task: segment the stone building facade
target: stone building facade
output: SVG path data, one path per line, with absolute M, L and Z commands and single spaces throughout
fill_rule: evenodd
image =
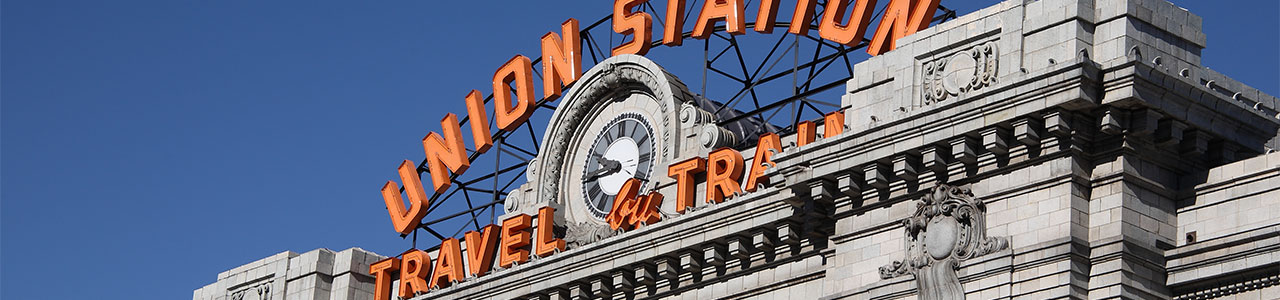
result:
M 345 299 L 349 300 L 372 299 L 374 279 L 368 272 L 368 265 L 386 257 L 358 248 L 353 248 L 337 252 L 326 249 L 318 249 L 300 254 L 289 250 L 218 274 L 217 281 L 193 292 L 193 299 L 243 300 L 298 299 Z
M 1206 42 L 1199 17 L 1162 0 L 1043 0 L 1003 2 L 897 40 L 898 49 L 857 64 L 841 101 L 845 119 L 843 132 L 797 148 L 795 136 L 782 136 L 783 150 L 773 156 L 772 180 L 718 204 L 698 204 L 692 212 L 670 214 L 661 222 L 626 232 L 599 232 L 596 237 L 572 239 L 568 250 L 412 298 L 541 299 L 595 298 L 768 299 L 1276 299 L 1280 297 L 1280 152 L 1280 100 L 1206 68 L 1199 59 Z M 301 254 L 286 252 L 220 274 L 216 283 L 194 291 L 194 300 L 261 299 L 373 299 L 368 264 L 383 257 L 357 249 L 335 252 L 323 249 Z M 708 154 L 717 136 L 744 141 L 730 130 L 705 130 L 704 111 L 693 110 L 673 124 L 669 162 Z M 641 57 L 615 57 L 586 73 L 627 65 L 662 81 L 666 102 L 699 108 L 698 100 L 674 77 Z M 512 213 L 558 201 L 533 194 L 534 182 L 514 191 L 507 208 Z M 651 188 L 668 195 L 676 194 L 673 180 L 660 177 Z M 750 162 L 753 148 L 737 147 Z

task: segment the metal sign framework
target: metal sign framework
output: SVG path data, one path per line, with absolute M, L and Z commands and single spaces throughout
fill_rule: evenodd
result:
M 716 121 L 722 125 L 748 118 L 764 120 L 766 124 L 760 131 L 768 130 L 783 135 L 793 132 L 799 122 L 818 118 L 826 112 L 837 110 L 841 107 L 838 100 L 834 102 L 816 100 L 811 97 L 844 85 L 853 75 L 853 63 L 849 56 L 868 45 L 869 37 L 856 46 L 851 47 L 824 40 L 812 29 L 805 35 L 786 34 L 785 30 L 770 34 L 778 36 L 762 59 L 748 59 L 744 53 L 753 48 L 741 47 L 740 37 L 724 33 L 725 25 L 718 25 L 711 38 L 702 40 L 702 68 L 700 92 L 704 97 L 722 101 L 714 113 L 733 108 L 745 113 L 738 116 Z M 539 137 L 531 122 L 526 122 L 520 129 L 509 132 L 497 131 L 492 137 L 495 153 L 484 159 L 492 162 L 493 173 L 476 173 L 470 176 L 453 173 L 449 178 L 455 184 L 445 192 L 431 194 L 426 216 L 412 235 L 412 247 L 417 249 L 417 231 L 425 231 L 436 241 L 427 243 L 438 247 L 440 240 L 458 237 L 468 229 L 478 231 L 485 225 L 495 223 L 499 208 L 511 188 L 517 184 L 531 160 L 537 156 Z M 609 25 L 613 15 L 608 15 L 580 30 L 584 58 L 589 57 L 594 65 L 609 57 L 615 34 Z M 956 18 L 956 12 L 940 5 L 930 25 Z M 546 99 L 540 99 L 533 108 L 535 117 L 549 114 L 557 108 Z M 656 18 L 657 24 L 664 24 L 661 12 L 647 1 L 637 8 Z M 779 98 L 760 95 L 760 91 L 785 88 L 786 79 L 790 79 L 789 94 Z M 721 89 L 708 91 L 708 81 L 726 81 L 731 83 Z M 458 202 L 466 203 L 466 209 L 448 213 L 440 210 Z M 482 155 L 468 148 L 468 160 L 475 167 Z M 704 1 L 689 1 L 685 20 Z M 821 16 L 827 1 L 821 0 L 816 2 L 815 16 Z M 535 75 L 541 78 L 541 65 L 539 57 L 533 61 Z M 420 175 L 429 171 L 425 158 L 416 168 Z M 774 22 L 775 28 L 788 28 L 791 22 Z M 789 55 L 792 64 L 775 71 Z M 662 45 L 661 37 L 651 42 L 651 50 Z M 880 19 L 886 9 L 882 7 L 871 19 Z M 780 125 L 774 120 L 784 113 L 786 118 Z M 819 18 L 814 18 L 811 28 L 818 28 Z M 492 102 L 492 94 L 483 100 L 487 106 Z M 682 37 L 686 39 L 692 35 L 692 31 L 685 31 Z M 465 116 L 461 121 L 463 127 L 470 121 Z M 747 22 L 745 27 L 752 28 L 755 22 Z M 489 221 L 480 222 L 487 213 Z

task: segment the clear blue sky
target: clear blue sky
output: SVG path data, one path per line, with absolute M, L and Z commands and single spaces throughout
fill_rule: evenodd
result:
M 402 159 L 420 160 L 423 154 L 418 140 L 429 130 L 436 130 L 443 112 L 465 113 L 461 99 L 470 88 L 487 92 L 493 70 L 514 54 L 538 55 L 537 38 L 571 16 L 588 23 L 610 13 L 609 1 L 411 1 L 336 2 L 327 1 L 115 1 L 5 0 L 0 6 L 0 138 L 0 299 L 189 299 L 192 290 L 214 281 L 217 273 L 284 250 L 341 249 L 356 246 L 388 255 L 405 249 L 408 243 L 393 233 L 377 190 Z M 1232 1 L 1232 6 L 1184 0 L 1175 2 L 1204 17 L 1209 43 L 1203 61 L 1212 68 L 1275 95 L 1280 84 L 1280 9 L 1275 1 Z M 978 1 L 943 1 L 967 13 L 996 2 Z M 693 63 L 698 57 L 660 59 L 659 64 Z

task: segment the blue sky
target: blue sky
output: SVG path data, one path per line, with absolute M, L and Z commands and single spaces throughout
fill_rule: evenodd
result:
M 325 1 L 3 1 L 0 10 L 0 299 L 189 299 L 192 290 L 214 281 L 218 272 L 282 251 L 360 247 L 384 254 L 397 253 L 409 245 L 392 231 L 377 190 L 403 159 L 422 160 L 419 138 L 435 129 L 444 112 L 465 113 L 461 98 L 472 88 L 489 94 L 489 81 L 495 69 L 514 54 L 538 55 L 538 38 L 572 16 L 587 24 L 611 12 L 608 1 L 410 1 L 343 2 Z M 1185 0 L 1175 2 L 1204 17 L 1209 47 L 1203 52 L 1205 65 L 1276 96 L 1280 88 L 1280 9 L 1275 1 L 1242 1 L 1227 5 Z M 967 13 L 996 2 L 978 1 L 943 1 Z M 701 57 L 668 55 L 657 60 L 664 65 L 689 64 Z

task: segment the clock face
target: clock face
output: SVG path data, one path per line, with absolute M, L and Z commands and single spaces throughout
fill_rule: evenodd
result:
M 583 204 L 596 219 L 604 219 L 611 208 L 615 196 L 627 180 L 634 178 L 647 183 L 653 170 L 656 140 L 651 122 L 642 113 L 628 112 L 616 116 L 595 135 L 594 142 L 579 156 L 584 158 L 580 179 Z

